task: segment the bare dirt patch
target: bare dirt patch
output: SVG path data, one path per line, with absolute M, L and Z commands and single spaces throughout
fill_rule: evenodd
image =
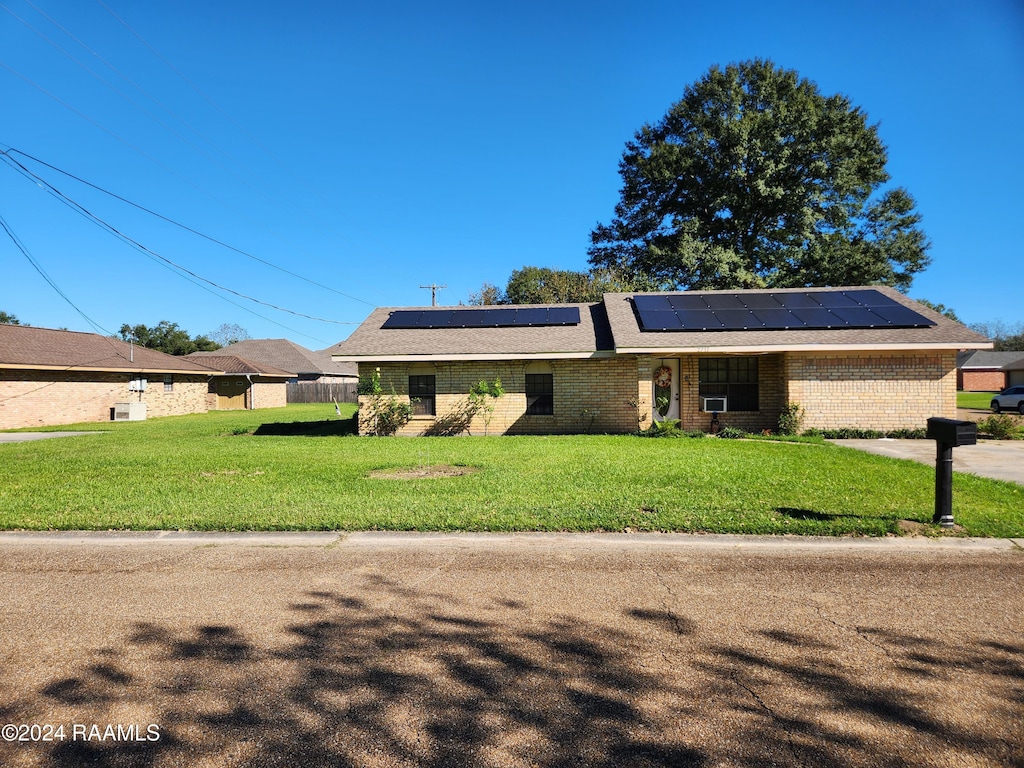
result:
M 479 467 L 444 465 L 437 465 L 403 468 L 397 468 L 382 470 L 375 470 L 369 473 L 369 478 L 380 479 L 409 480 L 464 476 L 480 471 Z

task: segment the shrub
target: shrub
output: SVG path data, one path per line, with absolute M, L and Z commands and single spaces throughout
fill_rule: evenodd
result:
M 719 431 L 717 436 L 721 438 L 730 439 L 736 439 L 748 437 L 748 433 L 741 429 L 735 427 L 727 426 Z
M 778 418 L 778 432 L 783 435 L 792 435 L 799 434 L 804 418 L 804 411 L 799 403 L 788 403 L 781 411 Z
M 979 431 L 995 439 L 1011 440 L 1016 439 L 1024 439 L 1024 425 L 1019 418 L 1006 414 L 994 414 L 976 423 Z
M 357 392 L 367 398 L 360 403 L 360 420 L 369 434 L 377 436 L 392 436 L 411 419 L 413 412 L 413 405 L 410 401 L 401 399 L 392 391 L 391 396 L 384 396 L 380 381 L 380 372 L 378 367 L 370 377 L 360 379 Z

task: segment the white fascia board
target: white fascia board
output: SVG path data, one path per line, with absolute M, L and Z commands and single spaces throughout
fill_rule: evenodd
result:
M 21 364 L 8 364 L 0 363 L 0 369 L 11 370 L 31 370 L 65 372 L 107 373 L 120 373 L 133 375 L 144 374 L 174 374 L 203 376 L 213 374 L 223 375 L 227 372 L 211 369 L 198 369 L 194 370 L 149 368 L 108 367 L 72 366 Z
M 407 362 L 434 362 L 479 361 L 530 360 L 574 359 L 605 358 L 617 356 L 611 349 L 593 352 L 510 353 L 479 353 L 445 354 L 365 355 L 360 356 L 344 355 L 332 355 L 332 360 L 341 363 Z
M 707 353 L 730 354 L 758 354 L 792 352 L 862 352 L 885 351 L 958 351 L 962 349 L 984 349 L 991 348 L 991 342 L 986 346 L 979 343 L 972 343 L 963 345 L 952 343 L 918 343 L 914 344 L 818 344 L 784 345 L 716 346 L 686 347 L 661 347 L 653 348 L 639 347 L 617 348 L 616 352 L 620 354 L 654 355 Z

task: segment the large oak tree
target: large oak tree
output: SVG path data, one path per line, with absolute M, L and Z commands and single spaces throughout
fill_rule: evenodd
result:
M 591 264 L 650 279 L 665 288 L 733 288 L 884 284 L 906 291 L 916 273 L 929 264 L 927 242 L 913 198 L 903 188 L 882 188 L 888 181 L 886 148 L 864 112 L 842 95 L 824 96 L 814 83 L 762 59 L 711 69 L 702 79 L 687 88 L 682 97 L 657 124 L 643 126 L 626 146 L 619 168 L 623 183 L 613 222 L 595 227 L 589 252 Z

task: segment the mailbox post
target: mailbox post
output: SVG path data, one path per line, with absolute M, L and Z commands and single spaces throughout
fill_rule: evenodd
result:
M 973 422 L 937 417 L 927 419 L 927 437 L 936 441 L 937 450 L 935 472 L 935 509 L 932 521 L 944 528 L 951 528 L 955 525 L 952 509 L 952 449 L 956 447 L 976 444 L 977 440 L 976 426 Z

